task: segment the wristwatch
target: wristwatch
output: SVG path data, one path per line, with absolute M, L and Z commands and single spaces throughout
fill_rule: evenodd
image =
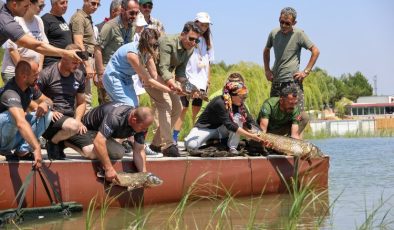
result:
M 310 71 L 310 69 L 305 69 L 304 72 L 306 75 L 309 75 Z

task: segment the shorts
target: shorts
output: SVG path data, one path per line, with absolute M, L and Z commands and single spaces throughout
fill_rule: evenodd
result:
M 86 134 L 80 135 L 82 134 L 77 134 L 69 138 L 67 141 L 82 150 L 82 148 L 86 146 L 93 145 L 93 141 L 97 135 L 98 131 L 88 130 Z M 118 143 L 117 141 L 112 138 L 108 138 L 106 142 L 106 146 L 109 158 L 117 160 L 122 158 L 125 153 L 125 149 L 122 144 Z
M 192 100 L 192 106 L 194 106 L 201 107 L 202 105 L 202 99 L 200 98 L 196 98 L 192 99 L 193 98 L 189 99 Z M 184 108 L 188 108 L 189 106 L 189 101 L 187 97 L 185 96 L 181 96 L 180 98 L 182 105 Z
M 65 121 L 69 118 L 73 118 L 65 115 L 61 117 L 61 118 L 54 122 L 55 121 L 51 121 L 48 128 L 46 130 L 43 135 L 42 135 L 45 139 L 50 140 L 55 136 L 58 131 L 62 130 L 62 126 Z

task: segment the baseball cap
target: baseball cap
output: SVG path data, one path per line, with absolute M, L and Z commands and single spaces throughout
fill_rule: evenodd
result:
M 197 14 L 195 20 L 196 21 L 198 21 L 202 23 L 208 23 L 212 24 L 210 18 L 209 14 L 205 12 L 200 12 L 198 13 Z
M 143 14 L 140 12 L 137 16 L 135 22 L 136 22 L 135 25 L 138 26 L 144 26 L 148 25 L 145 19 Z
M 149 3 L 153 4 L 152 0 L 139 0 L 139 4 L 143 5 L 144 4 Z

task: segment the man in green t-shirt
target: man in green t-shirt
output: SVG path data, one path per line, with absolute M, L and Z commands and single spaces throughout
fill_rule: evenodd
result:
M 295 27 L 297 14 L 295 10 L 289 6 L 281 10 L 279 21 L 281 26 L 272 30 L 269 34 L 263 55 L 265 73 L 267 80 L 272 82 L 270 97 L 278 97 L 282 88 L 286 87 L 292 83 L 296 83 L 299 88 L 298 95 L 298 105 L 302 112 L 304 109 L 303 88 L 302 84 L 303 80 L 307 77 L 316 62 L 319 55 L 319 49 L 310 40 L 303 30 Z M 300 71 L 300 63 L 301 49 L 303 48 L 311 51 L 311 56 L 306 67 L 303 71 Z M 275 61 L 271 71 L 270 64 L 270 50 L 273 46 Z
M 280 97 L 272 97 L 266 100 L 263 104 L 258 117 L 257 122 L 260 126 L 263 132 L 272 133 L 280 135 L 286 135 L 296 139 L 302 139 L 301 134 L 307 123 L 308 119 L 301 116 L 300 109 L 297 105 L 298 100 L 297 95 L 297 86 L 294 84 L 292 84 L 287 87 L 282 89 L 280 93 Z

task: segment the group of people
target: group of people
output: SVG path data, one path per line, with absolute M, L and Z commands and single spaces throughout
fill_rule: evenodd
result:
M 125 153 L 124 142 L 132 144 L 134 163 L 139 171 L 146 171 L 146 156 L 156 157 L 160 156 L 179 157 L 178 136 L 190 102 L 192 106 L 192 115 L 195 125 L 185 139 L 186 150 L 198 149 L 211 138 L 225 139 L 231 153 L 236 154 L 241 135 L 265 145 L 269 145 L 250 129 L 252 125 L 259 127 L 264 132 L 274 132 L 299 138 L 302 131 L 301 118 L 303 106 L 302 80 L 309 74 L 320 52 L 301 29 L 292 28 L 296 22 L 296 11 L 289 7 L 282 10 L 280 16 L 280 27 L 270 33 L 264 53 L 264 63 L 267 79 L 272 81 L 271 98 L 264 102 L 257 121 L 253 117 L 245 104 L 248 91 L 244 78 L 238 73 L 230 74 L 222 89 L 211 94 L 211 100 L 205 109 L 199 95 L 208 92 L 210 84 L 210 65 L 214 60 L 214 52 L 211 34 L 211 18 L 207 12 L 198 12 L 193 21 L 186 22 L 180 34 L 167 35 L 161 22 L 151 16 L 153 0 L 112 0 L 110 7 L 110 17 L 94 26 L 91 16 L 100 6 L 100 0 L 83 0 L 83 8 L 76 11 L 68 24 L 62 17 L 67 10 L 68 0 L 51 0 L 51 11 L 41 17 L 37 16 L 45 5 L 43 0 L 7 0 L 5 4 L 0 3 L 0 45 L 5 44 L 8 66 L 3 65 L 1 75 L 6 84 L 0 93 L 0 153 L 10 158 L 33 159 L 35 167 L 40 167 L 42 159 L 39 137 L 47 139 L 48 158 L 52 160 L 65 159 L 64 148 L 71 147 L 88 159 L 99 159 L 105 171 L 106 179 L 110 181 L 118 178 L 110 159 L 121 159 Z M 312 51 L 310 60 L 304 71 L 299 71 L 301 47 Z M 149 93 L 152 104 L 151 108 L 139 106 L 138 87 Z M 145 145 L 146 131 L 153 122 L 157 126 L 151 145 Z M 191 95 L 185 95 L 180 84 L 192 83 L 201 92 L 195 92 Z M 100 106 L 92 108 L 92 83 L 97 86 Z M 271 47 L 275 50 L 275 62 L 272 72 L 269 66 Z M 202 114 L 197 118 L 200 109 Z

